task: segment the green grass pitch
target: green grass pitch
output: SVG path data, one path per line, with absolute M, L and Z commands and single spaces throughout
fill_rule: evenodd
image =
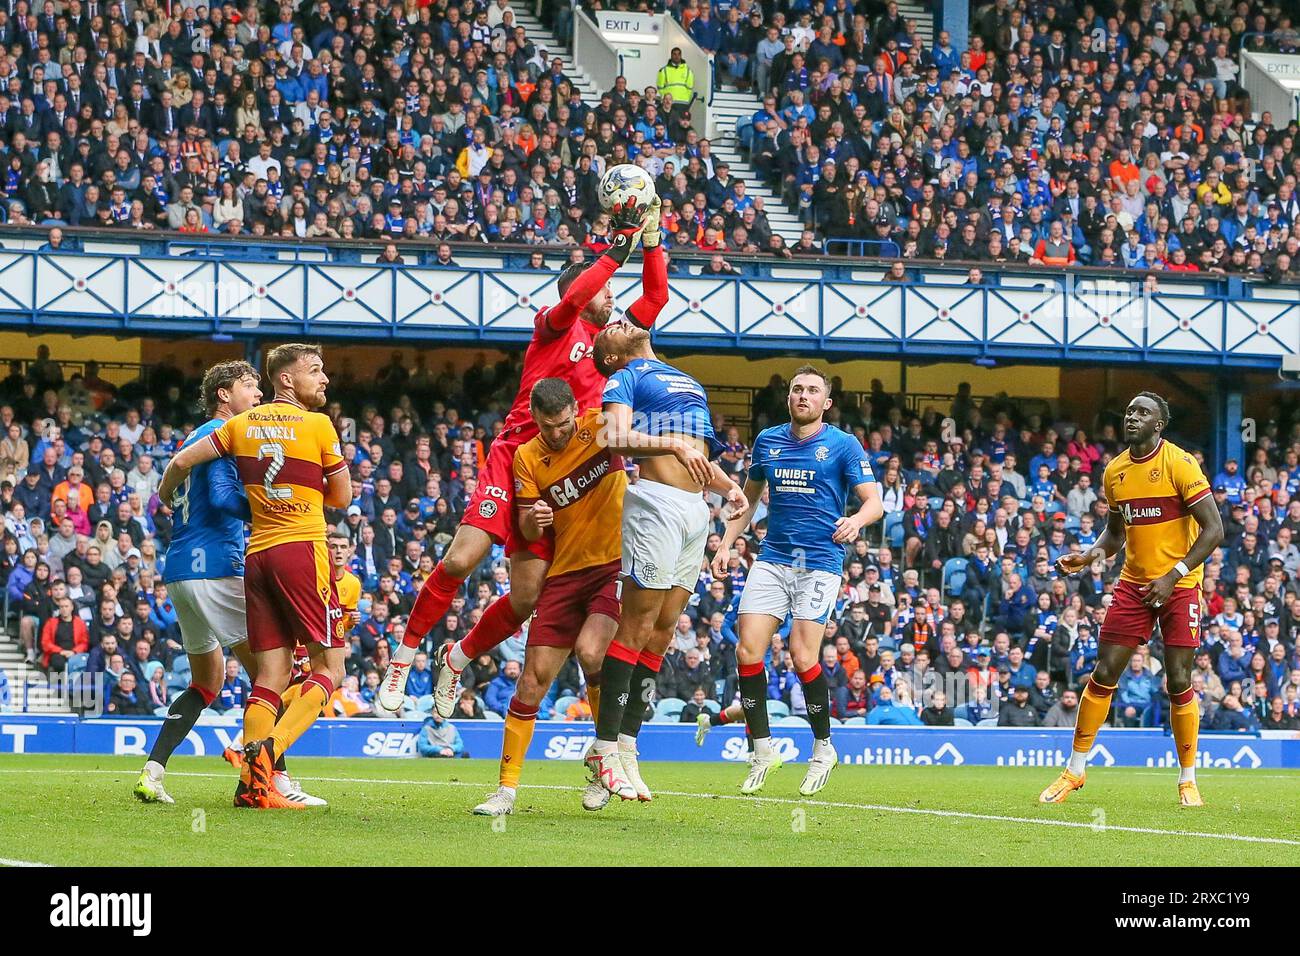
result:
M 291 769 L 308 791 L 330 800 L 330 807 L 306 811 L 251 811 L 232 808 L 233 771 L 217 758 L 176 757 L 169 764 L 168 786 L 176 805 L 143 805 L 131 797 L 141 758 L 100 756 L 2 755 L 0 769 L 6 795 L 0 815 L 0 862 L 63 865 L 440 865 L 1005 865 L 1020 863 L 1114 865 L 1300 864 L 1294 800 L 1300 773 L 1206 770 L 1198 775 L 1207 807 L 1178 808 L 1172 770 L 1093 769 L 1085 789 L 1063 806 L 1040 806 L 1035 797 L 1054 774 L 1049 768 L 840 766 L 819 796 L 802 800 L 796 793 L 804 768 L 793 764 L 772 775 L 759 798 L 738 795 L 743 765 L 717 763 L 644 763 L 643 774 L 657 796 L 652 804 L 614 803 L 597 814 L 580 808 L 581 764 L 533 761 L 526 767 L 515 814 L 497 823 L 467 812 L 496 786 L 495 760 L 291 759 Z

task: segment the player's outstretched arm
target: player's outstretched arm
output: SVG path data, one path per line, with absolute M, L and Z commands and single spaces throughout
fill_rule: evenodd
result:
M 712 569 L 715 577 L 725 576 L 729 554 L 737 538 L 750 526 L 766 485 L 766 480 L 747 478 L 742 493 L 747 502 L 747 507 L 738 515 L 727 521 L 722 541 L 715 555 Z
M 642 294 L 627 310 L 626 315 L 644 329 L 650 329 L 669 299 L 666 255 L 662 250 L 661 201 L 657 195 L 642 218 L 642 243 L 643 249 Z
M 671 436 L 653 436 L 632 428 L 632 408 L 628 405 L 610 402 L 603 405 L 603 423 L 598 441 L 612 453 L 632 457 L 675 456 L 702 487 L 709 486 L 713 480 L 713 465 L 706 456 L 691 445 Z
M 626 262 L 641 234 L 642 228 L 639 223 L 618 230 L 613 235 L 611 244 L 601 257 L 577 277 L 568 288 L 558 304 L 546 311 L 544 321 L 546 329 L 555 334 L 561 333 L 573 324 L 593 298 L 612 277 L 615 271 Z
M 172 459 L 164 473 L 158 492 L 160 500 L 169 506 L 176 490 L 189 476 L 194 467 L 219 457 L 218 449 L 210 439 L 195 442 L 181 449 Z
M 884 512 L 883 503 L 880 497 L 878 484 L 874 480 L 861 483 L 855 487 L 855 493 L 863 503 L 853 515 L 838 518 L 832 540 L 838 544 L 848 544 L 855 540 L 864 528 L 880 520 Z

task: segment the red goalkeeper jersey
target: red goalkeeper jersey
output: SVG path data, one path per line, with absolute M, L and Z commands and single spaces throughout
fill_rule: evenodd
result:
M 580 318 L 583 309 L 612 276 L 618 264 L 608 257 L 601 257 L 573 282 L 560 302 L 537 312 L 533 335 L 525 354 L 519 390 L 504 424 L 504 434 L 513 443 L 522 443 L 537 433 L 530 411 L 531 390 L 538 380 L 560 377 L 570 383 L 580 410 L 599 407 L 607 377 L 597 369 L 591 357 L 595 337 L 601 329 Z M 643 296 L 627 310 L 628 316 L 644 327 L 650 327 L 667 300 L 666 264 L 662 252 L 657 248 L 646 252 L 643 273 Z

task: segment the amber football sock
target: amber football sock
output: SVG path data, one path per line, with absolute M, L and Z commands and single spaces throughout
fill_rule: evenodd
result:
M 332 681 L 327 675 L 314 674 L 301 685 L 299 695 L 285 711 L 270 735 L 277 755 L 285 753 L 300 736 L 307 730 L 320 714 L 325 703 L 333 692 Z
M 601 692 L 601 675 L 598 671 L 595 675 L 586 675 L 587 685 L 587 695 L 588 701 L 592 714 L 593 725 L 598 718 Z
M 529 706 L 522 703 L 516 698 L 512 698 L 509 705 L 505 723 L 499 774 L 500 786 L 513 790 L 517 789 L 527 751 L 533 737 L 538 710 L 536 705 Z
M 1176 744 L 1180 768 L 1180 782 L 1194 781 L 1200 718 L 1199 706 L 1192 689 L 1188 688 L 1183 692 L 1170 695 L 1171 705 L 1171 727 Z
M 268 688 L 258 685 L 253 688 L 244 710 L 243 729 L 243 740 L 250 743 L 265 738 L 272 732 L 279 714 L 282 700 L 281 696 Z
M 1081 774 L 1086 767 L 1087 757 L 1092 748 L 1099 730 L 1110 712 L 1111 699 L 1116 687 L 1107 687 L 1090 678 L 1081 696 L 1071 755 L 1067 766 L 1072 773 Z

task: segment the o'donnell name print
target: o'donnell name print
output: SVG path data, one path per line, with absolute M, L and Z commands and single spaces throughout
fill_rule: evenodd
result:
M 84 928 L 121 927 L 130 928 L 136 937 L 150 936 L 152 926 L 152 898 L 150 893 L 82 893 L 75 884 L 68 893 L 56 893 L 51 898 L 50 926 L 57 928 Z

